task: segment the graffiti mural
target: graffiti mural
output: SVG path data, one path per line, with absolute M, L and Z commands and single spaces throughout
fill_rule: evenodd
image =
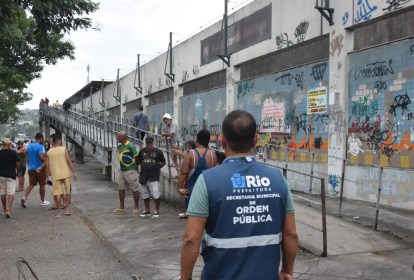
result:
M 354 157 L 353 162 L 357 164 L 374 164 L 402 168 L 414 168 L 414 121 L 413 117 L 414 105 L 412 101 L 414 97 L 414 58 L 408 51 L 414 43 L 414 39 L 409 39 L 399 42 L 355 53 L 350 55 L 349 88 L 349 99 L 348 107 L 349 111 L 348 128 L 348 142 L 349 146 L 348 155 Z
M 225 115 L 225 87 L 212 90 L 184 96 L 180 98 L 180 125 L 185 128 L 192 126 L 199 128 L 208 128 L 213 125 L 221 124 Z M 191 134 L 194 129 L 189 129 L 187 134 Z M 185 132 L 182 137 L 186 138 Z
M 327 100 L 329 95 L 326 87 L 329 83 L 329 71 L 327 62 L 319 62 L 264 76 L 257 77 L 250 80 L 241 81 L 237 83 L 238 92 L 236 107 L 251 112 L 257 121 L 260 138 L 259 145 L 271 144 L 291 148 L 304 149 L 326 154 L 328 146 L 329 116 L 326 109 Z M 278 159 L 288 157 L 292 160 L 309 161 L 310 158 L 293 151 L 286 153 L 284 149 L 278 149 L 274 147 L 268 156 L 269 159 Z M 311 96 L 309 92 L 318 93 Z M 312 101 L 317 97 L 316 102 Z

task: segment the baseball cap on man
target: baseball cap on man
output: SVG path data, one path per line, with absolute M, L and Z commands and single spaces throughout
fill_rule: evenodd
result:
M 3 138 L 2 141 L 3 144 L 12 144 L 12 141 L 11 140 L 7 138 Z
M 165 113 L 163 117 L 163 119 L 168 119 L 172 120 L 172 118 L 170 114 L 169 113 Z
M 147 143 L 153 143 L 154 141 L 154 137 L 152 136 L 146 136 L 145 141 Z

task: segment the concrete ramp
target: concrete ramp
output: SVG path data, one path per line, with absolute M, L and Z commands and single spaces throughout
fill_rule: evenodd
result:
M 385 234 L 339 218 L 334 216 L 327 215 L 326 219 L 327 223 L 327 255 L 339 255 L 359 253 L 375 252 L 409 248 L 413 246 L 396 238 L 390 235 Z M 313 208 L 296 201 L 295 207 L 296 225 L 299 236 L 299 244 L 302 248 L 318 255 L 322 255 L 323 246 L 322 223 L 321 210 L 317 207 Z

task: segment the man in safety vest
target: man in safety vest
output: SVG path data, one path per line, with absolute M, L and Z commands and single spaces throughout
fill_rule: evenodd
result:
M 205 264 L 200 279 L 284 279 L 293 279 L 293 267 L 298 247 L 298 237 L 296 231 L 293 200 L 290 191 L 284 178 L 278 169 L 256 162 L 252 151 L 257 142 L 256 133 L 256 123 L 252 115 L 246 111 L 236 110 L 229 113 L 224 120 L 222 126 L 223 130 L 222 145 L 227 157 L 221 165 L 203 171 L 195 184 L 187 211 L 188 219 L 184 234 L 181 255 L 181 280 L 187 280 L 192 278 L 192 271 L 198 255 L 203 232 L 205 230 L 202 245 L 202 254 Z M 282 267 L 279 273 L 280 260 L 282 260 Z

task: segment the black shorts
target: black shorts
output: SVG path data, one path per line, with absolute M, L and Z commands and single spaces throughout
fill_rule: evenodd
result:
M 144 139 L 146 132 L 141 131 L 137 131 L 136 134 L 136 138 L 142 140 Z
M 17 175 L 19 177 L 25 176 L 26 172 L 26 166 L 20 166 L 18 170 Z

